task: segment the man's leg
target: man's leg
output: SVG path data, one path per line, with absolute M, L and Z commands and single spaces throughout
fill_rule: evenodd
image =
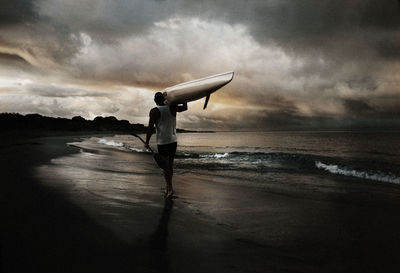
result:
M 164 170 L 164 176 L 166 183 L 166 196 L 173 194 L 172 179 L 172 169 L 169 164 L 167 169 Z
M 168 165 L 166 169 L 163 169 L 163 171 L 165 182 L 165 196 L 167 196 L 169 192 L 171 187 L 172 187 L 172 177 L 170 167 L 169 161 L 170 163 L 169 157 L 167 156 L 161 155 L 162 159 L 166 161 L 164 162 L 168 162 L 167 165 Z
M 168 162 L 168 166 L 164 171 L 164 176 L 166 183 L 166 198 L 169 198 L 173 196 L 174 192 L 172 184 L 173 170 L 173 163 L 176 151 L 177 143 L 172 143 L 167 146 L 167 150 L 162 151 L 169 155 L 167 156 L 163 155 L 163 159 L 164 159 Z M 164 145 L 162 148 L 166 148 Z M 159 153 L 160 151 L 160 146 L 159 148 Z

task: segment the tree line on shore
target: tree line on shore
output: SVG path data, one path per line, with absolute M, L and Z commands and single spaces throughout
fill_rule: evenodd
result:
M 98 116 L 92 120 L 87 120 L 80 116 L 76 116 L 71 119 L 56 117 L 58 118 L 44 116 L 37 114 L 32 114 L 22 115 L 18 113 L 0 113 L 0 127 L 4 133 L 4 131 L 75 131 L 123 131 L 127 132 L 131 131 L 142 132 L 146 131 L 147 127 L 142 124 L 132 124 L 127 120 L 119 120 L 113 116 L 104 117 Z
M 138 123 L 131 124 L 128 120 L 119 120 L 113 116 L 104 117 L 100 116 L 95 117 L 93 120 L 87 120 L 80 116 L 76 116 L 71 119 L 56 117 L 49 117 L 38 114 L 30 114 L 24 115 L 17 113 L 0 113 L 0 132 L 15 131 L 77 131 L 97 131 L 102 132 L 107 131 L 130 132 L 146 132 L 148 126 Z M 177 132 L 183 133 L 184 132 L 196 132 L 198 131 L 193 131 L 181 129 L 177 129 Z

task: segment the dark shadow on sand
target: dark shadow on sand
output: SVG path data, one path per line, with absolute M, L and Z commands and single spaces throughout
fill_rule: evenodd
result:
M 42 185 L 34 176 L 33 171 L 35 167 L 49 162 L 51 158 L 74 153 L 78 150 L 64 145 L 72 139 L 63 138 L 42 139 L 36 140 L 41 145 L 12 145 L 0 148 L 0 211 L 1 215 L 0 236 L 0 267 L 0 272 L 131 272 L 136 263 L 137 248 L 118 239 L 112 232 L 101 226 L 93 220 L 80 208 L 72 203 L 61 193 L 52 190 Z
M 165 201 L 164 206 L 160 220 L 158 225 L 156 229 L 153 233 L 150 238 L 150 242 L 149 246 L 150 254 L 152 258 L 155 269 L 158 272 L 171 272 L 170 260 L 168 254 L 168 226 L 173 207 L 173 200 L 168 197 Z

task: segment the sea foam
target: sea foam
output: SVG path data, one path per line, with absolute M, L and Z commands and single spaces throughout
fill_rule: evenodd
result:
M 120 147 L 124 146 L 122 145 L 124 144 L 120 142 L 116 142 L 112 140 L 101 139 L 97 142 L 99 143 L 111 146 Z
M 371 180 L 382 182 L 397 184 L 400 184 L 400 177 L 391 174 L 387 174 L 374 172 L 369 172 L 354 170 L 343 167 L 341 167 L 337 165 L 332 165 L 323 163 L 319 161 L 315 161 L 315 166 L 319 169 L 321 169 L 329 172 L 333 174 L 338 174 L 353 177 Z
M 217 159 L 221 158 L 225 158 L 229 156 L 229 153 L 213 153 L 209 154 L 204 154 L 199 156 L 202 158 L 217 158 Z
M 129 149 L 136 152 L 141 153 L 146 152 L 142 149 L 136 148 L 133 147 L 130 147 Z

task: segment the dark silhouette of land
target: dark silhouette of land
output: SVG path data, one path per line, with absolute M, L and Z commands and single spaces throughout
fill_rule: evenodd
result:
M 0 116 L 0 127 L 3 130 L 32 131 L 98 131 L 133 131 L 140 132 L 145 131 L 145 126 L 142 124 L 132 124 L 126 120 L 118 120 L 115 116 L 103 117 L 99 116 L 92 120 L 87 120 L 80 116 L 76 116 L 71 119 L 63 118 L 58 118 L 43 116 L 39 114 L 31 114 L 23 115 L 16 113 L 2 113 Z
M 71 119 L 56 117 L 58 118 L 44 116 L 37 114 L 32 114 L 22 115 L 18 113 L 0 113 L 0 127 L 2 132 L 44 132 L 42 131 L 51 132 L 64 132 L 68 131 L 75 132 L 103 132 L 107 131 L 120 132 L 145 132 L 147 127 L 143 124 L 137 123 L 132 124 L 127 120 L 119 120 L 113 116 L 104 117 L 98 116 L 92 120 L 87 120 L 80 116 L 76 116 Z M 178 132 L 196 132 L 182 129 L 177 129 Z

